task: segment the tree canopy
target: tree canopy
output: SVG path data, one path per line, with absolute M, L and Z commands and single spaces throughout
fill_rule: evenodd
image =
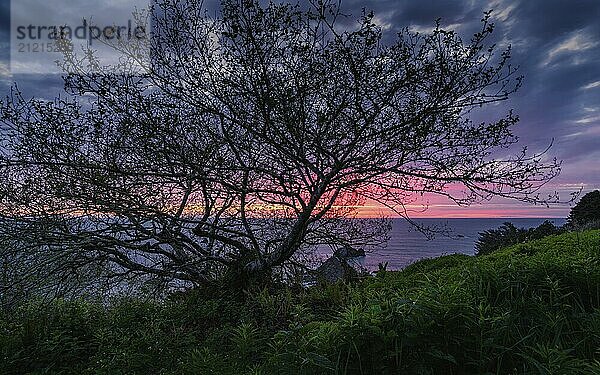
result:
M 482 20 L 481 30 L 467 41 L 439 25 L 430 33 L 423 34 L 404 29 L 388 44 L 372 13 L 365 12 L 355 21 L 342 15 L 336 2 L 320 1 L 307 6 L 242 0 L 223 0 L 221 14 L 214 16 L 205 11 L 200 0 L 160 0 L 151 14 L 154 29 L 147 57 L 143 49 L 117 46 L 125 56 L 117 69 L 90 70 L 85 67 L 94 66 L 93 53 L 82 56 L 65 53 L 65 94 L 52 101 L 25 98 L 17 89 L 1 104 L 0 193 L 0 236 L 19 240 L 18 253 L 51 254 L 61 269 L 100 268 L 107 278 L 148 278 L 168 285 L 174 281 L 197 284 L 227 275 L 237 278 L 288 271 L 305 263 L 303 256 L 322 245 L 376 246 L 386 239 L 388 220 L 352 220 L 360 206 L 371 201 L 408 220 L 411 207 L 427 194 L 443 195 L 461 206 L 499 196 L 531 203 L 546 202 L 538 195 L 541 187 L 559 173 L 559 162 L 542 163 L 542 155 L 508 151 L 517 141 L 512 131 L 519 118 L 510 111 L 504 117 L 480 123 L 471 120 L 471 112 L 506 99 L 522 84 L 516 68 L 510 64 L 510 49 L 500 51 L 487 41 L 494 28 L 487 13 Z M 121 73 L 143 58 L 152 62 L 142 74 Z
M 575 226 L 583 226 L 587 224 L 600 223 L 600 190 L 595 190 L 584 195 L 581 199 L 571 210 L 568 219 L 568 224 Z
M 504 248 L 521 243 L 527 242 L 544 238 L 548 236 L 560 234 L 564 232 L 564 228 L 555 226 L 552 221 L 546 220 L 537 227 L 525 228 L 519 228 L 509 222 L 504 222 L 499 228 L 487 230 L 479 233 L 479 237 L 475 244 L 476 255 L 485 255 Z

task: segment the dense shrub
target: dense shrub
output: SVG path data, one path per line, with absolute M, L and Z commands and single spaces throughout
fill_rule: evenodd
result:
M 595 226 L 596 228 L 600 228 L 600 190 L 595 190 L 583 196 L 579 202 L 572 208 L 568 220 L 568 225 L 572 227 L 579 228 L 587 226 Z
M 479 237 L 475 245 L 476 254 L 479 255 L 489 254 L 497 250 L 510 246 L 528 241 L 541 239 L 547 236 L 563 233 L 563 229 L 555 226 L 552 222 L 547 220 L 537 227 L 528 229 L 515 227 L 512 223 L 506 222 L 498 228 L 489 230 L 479 233 Z
M 220 289 L 198 290 L 180 294 L 166 301 L 119 300 L 108 306 L 84 301 L 58 301 L 49 306 L 32 303 L 0 318 L 0 374 L 47 373 L 78 374 L 445 374 L 591 374 L 600 372 L 600 230 L 582 233 L 574 232 L 517 245 L 475 258 L 457 255 L 416 263 L 403 272 L 385 272 L 354 285 L 336 284 L 301 290 L 279 287 L 249 291 L 246 295 L 232 295 Z

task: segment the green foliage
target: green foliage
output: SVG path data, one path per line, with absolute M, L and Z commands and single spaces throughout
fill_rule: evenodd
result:
M 464 265 L 466 261 L 467 262 L 471 261 L 473 257 L 463 254 L 453 254 L 445 256 L 436 258 L 429 258 L 423 259 L 410 265 L 403 270 L 404 274 L 420 273 L 424 273 L 437 270 L 437 269 L 450 268 Z
M 568 220 L 568 224 L 573 227 L 595 226 L 596 228 L 600 228 L 600 190 L 595 190 L 583 196 L 579 202 L 572 208 Z
M 547 220 L 537 227 L 528 229 L 515 227 L 512 223 L 506 222 L 497 229 L 492 229 L 479 233 L 479 237 L 475 245 L 477 255 L 489 254 L 503 248 L 528 241 L 540 239 L 548 236 L 562 233 L 563 229 L 557 227 L 551 222 Z
M 165 301 L 118 300 L 108 305 L 83 301 L 58 301 L 47 307 L 33 302 L 0 319 L 0 374 L 51 373 L 76 374 L 409 374 L 600 374 L 600 231 L 567 233 L 509 247 L 478 257 L 455 255 L 417 262 L 402 272 L 387 271 L 354 285 L 341 284 L 325 285 L 305 290 L 277 287 L 252 290 L 241 296 L 214 288 L 181 293 Z

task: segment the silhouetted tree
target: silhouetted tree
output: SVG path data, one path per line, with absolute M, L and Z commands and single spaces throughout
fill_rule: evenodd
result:
M 475 244 L 476 254 L 479 255 L 485 255 L 508 246 L 514 245 L 524 241 L 526 237 L 526 230 L 522 228 L 518 228 L 509 222 L 505 222 L 503 225 L 496 229 L 492 229 L 479 233 L 479 237 Z
M 583 196 L 579 202 L 571 209 L 567 223 L 573 227 L 581 227 L 590 224 L 596 223 L 600 226 L 600 190 L 595 190 Z
M 565 230 L 561 227 L 557 227 L 552 221 L 546 220 L 537 227 L 533 228 L 529 228 L 527 238 L 529 240 L 534 240 L 543 238 L 552 235 L 562 234 Z
M 485 255 L 506 247 L 529 241 L 541 239 L 548 236 L 563 233 L 563 229 L 555 226 L 551 221 L 546 220 L 537 227 L 527 228 L 518 228 L 513 224 L 509 222 L 502 223 L 504 224 L 496 229 L 487 230 L 480 233 L 478 239 L 475 244 L 476 255 Z
M 519 121 L 512 112 L 495 122 L 473 123 L 468 115 L 477 108 L 507 99 L 522 82 L 509 62 L 510 49 L 499 53 L 485 42 L 494 29 L 487 14 L 482 21 L 482 29 L 467 42 L 439 25 L 427 35 L 404 30 L 387 46 L 372 14 L 366 12 L 350 26 L 332 1 L 315 1 L 307 10 L 298 5 L 224 0 L 220 16 L 209 16 L 199 0 L 161 0 L 152 14 L 154 33 L 148 49 L 118 46 L 124 54 L 119 71 L 129 70 L 135 61 L 152 61 L 144 74 L 118 74 L 110 70 L 88 72 L 87 66 L 97 67 L 91 54 L 81 57 L 65 51 L 65 88 L 69 96 L 50 101 L 25 99 L 16 91 L 0 108 L 3 123 L 0 186 L 1 227 L 7 237 L 16 236 L 36 250 L 68 257 L 76 268 L 87 264 L 102 265 L 108 276 L 121 278 L 150 277 L 167 282 L 178 280 L 200 284 L 225 274 L 241 280 L 300 264 L 303 255 L 319 244 L 347 244 L 357 246 L 380 243 L 386 236 L 386 222 L 353 220 L 357 206 L 373 201 L 408 219 L 408 206 L 429 193 L 445 196 L 462 205 L 499 196 L 534 203 L 547 201 L 538 195 L 539 188 L 558 173 L 558 163 L 542 164 L 540 155 L 530 155 L 523 151 L 507 158 L 505 149 L 517 142 L 510 129 Z

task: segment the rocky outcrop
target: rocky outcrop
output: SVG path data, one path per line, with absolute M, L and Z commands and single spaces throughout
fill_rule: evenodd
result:
M 339 258 L 342 259 L 346 258 L 363 257 L 366 255 L 364 250 L 362 249 L 356 249 L 349 245 L 344 245 L 344 246 L 335 250 L 334 255 Z
M 365 253 L 364 250 L 354 248 L 348 245 L 344 246 L 344 247 L 336 249 L 333 255 L 317 268 L 317 269 L 306 274 L 304 278 L 303 284 L 307 286 L 314 285 L 319 282 L 324 283 L 334 283 L 340 281 L 348 281 L 356 278 L 360 275 L 357 269 L 358 262 L 356 262 L 356 258 L 364 257 Z
M 358 277 L 358 272 L 351 266 L 350 266 L 346 260 L 336 256 L 332 256 L 316 269 L 315 273 L 316 281 L 320 282 L 333 283 L 339 281 L 346 281 Z

